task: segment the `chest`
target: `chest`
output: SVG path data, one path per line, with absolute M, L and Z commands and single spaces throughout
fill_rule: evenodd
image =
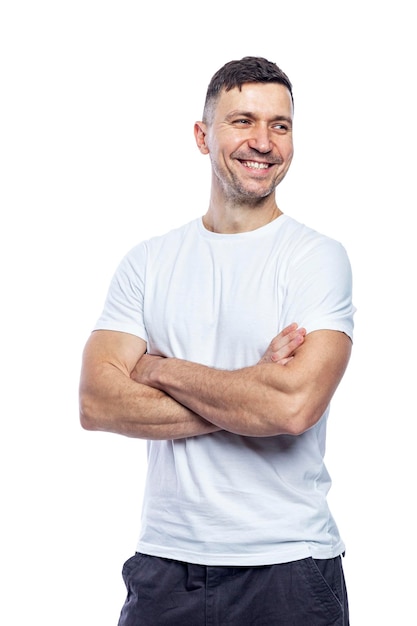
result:
M 201 243 L 194 246 L 181 246 L 175 252 L 161 256 L 148 266 L 144 304 L 144 315 L 149 338 L 149 348 L 155 353 L 182 358 L 214 366 L 229 368 L 253 364 L 261 357 L 270 341 L 280 331 L 280 313 L 285 294 L 283 275 L 284 270 L 276 250 L 242 249 L 238 247 L 205 245 Z

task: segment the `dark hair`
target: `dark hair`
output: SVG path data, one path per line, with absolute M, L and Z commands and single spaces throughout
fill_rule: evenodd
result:
M 284 85 L 288 90 L 293 101 L 292 85 L 287 75 L 274 63 L 262 57 L 257 57 L 247 56 L 239 60 L 234 60 L 227 63 L 214 74 L 209 84 L 206 95 L 203 117 L 204 121 L 208 121 L 212 107 L 219 97 L 222 90 L 228 91 L 237 87 L 240 91 L 244 83 L 276 83 Z

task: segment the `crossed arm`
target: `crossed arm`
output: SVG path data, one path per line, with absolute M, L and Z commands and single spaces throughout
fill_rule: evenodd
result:
M 90 430 L 103 430 L 146 439 L 171 439 L 206 434 L 220 430 L 253 436 L 267 436 L 279 434 L 299 434 L 316 423 L 326 408 L 343 375 L 350 356 L 351 342 L 347 336 L 337 331 L 316 331 L 306 336 L 305 331 L 292 324 L 273 339 L 259 362 L 253 366 L 231 371 L 220 370 L 180 359 L 158 357 L 146 354 L 146 342 L 132 335 L 110 331 L 95 331 L 91 336 L 84 351 L 80 387 L 80 415 L 82 426 Z

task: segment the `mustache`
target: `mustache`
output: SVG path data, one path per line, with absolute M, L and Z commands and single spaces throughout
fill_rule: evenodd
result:
M 231 154 L 231 157 L 240 161 L 256 161 L 269 164 L 270 165 L 282 165 L 283 161 L 282 157 L 278 155 L 275 156 L 270 154 L 262 154 L 254 150 L 250 152 L 243 152 L 237 151 Z

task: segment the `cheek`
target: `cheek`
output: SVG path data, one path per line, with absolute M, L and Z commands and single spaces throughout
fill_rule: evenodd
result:
M 292 144 L 289 143 L 284 145 L 280 147 L 280 153 L 283 159 L 287 164 L 291 163 L 293 157 L 294 151 Z
M 217 154 L 223 154 L 228 155 L 232 153 L 242 145 L 243 141 L 241 135 L 231 132 L 222 132 L 224 133 L 219 133 L 215 136 L 208 137 L 208 142 L 209 150 Z

